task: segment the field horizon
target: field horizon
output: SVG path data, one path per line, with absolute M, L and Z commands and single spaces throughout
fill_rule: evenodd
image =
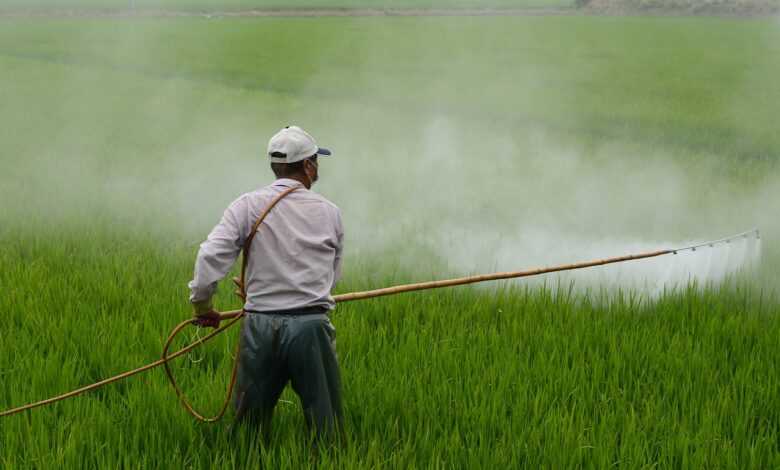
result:
M 473 0 L 373 0 L 367 1 L 345 0 L 298 0 L 283 2 L 272 0 L 24 0 L 0 0 L 0 15 L 89 16 L 123 15 L 150 16 L 174 13 L 179 15 L 196 14 L 242 16 L 410 16 L 442 15 L 447 16 L 476 15 L 562 15 L 573 14 L 596 15 L 669 15 L 767 17 L 780 15 L 780 0 L 742 0 L 735 2 L 728 0 Z

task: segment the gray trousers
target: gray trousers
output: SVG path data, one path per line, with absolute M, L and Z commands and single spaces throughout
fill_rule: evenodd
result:
M 307 427 L 319 437 L 334 434 L 340 427 L 342 418 L 341 387 L 339 368 L 335 350 L 335 329 L 326 314 L 289 315 L 247 313 L 244 319 L 240 339 L 239 365 L 234 396 L 237 422 L 248 420 L 261 426 L 262 433 L 268 438 L 274 409 L 284 388 L 289 381 L 300 398 Z

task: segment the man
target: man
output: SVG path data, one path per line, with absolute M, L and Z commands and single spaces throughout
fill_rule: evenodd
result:
M 291 187 L 300 187 L 286 196 L 268 213 L 250 244 L 245 283 L 245 316 L 241 333 L 238 376 L 234 397 L 237 420 L 247 419 L 260 425 L 267 439 L 274 408 L 288 380 L 300 398 L 307 426 L 319 436 L 331 434 L 340 426 L 342 416 L 340 375 L 335 350 L 335 330 L 327 315 L 336 306 L 330 293 L 340 276 L 342 255 L 343 230 L 339 209 L 325 198 L 309 190 L 318 178 L 317 156 L 331 155 L 329 150 L 318 147 L 313 137 L 299 127 L 289 126 L 280 131 L 269 140 L 268 155 L 277 180 L 267 187 L 242 195 L 228 207 L 219 223 L 200 247 L 195 265 L 194 278 L 189 284 L 197 323 L 202 326 L 219 327 L 219 315 L 213 309 L 211 301 L 219 280 L 223 279 L 236 260 L 260 215 L 276 196 Z

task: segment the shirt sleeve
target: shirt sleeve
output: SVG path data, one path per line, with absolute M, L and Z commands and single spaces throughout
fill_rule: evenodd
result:
M 197 314 L 212 309 L 211 299 L 215 292 L 219 281 L 223 279 L 230 270 L 240 253 L 246 238 L 247 230 L 245 200 L 239 199 L 226 209 L 221 220 L 213 229 L 206 240 L 200 246 L 195 265 L 193 278 L 188 285 L 191 291 L 190 301 L 194 306 Z
M 336 230 L 337 240 L 335 257 L 334 262 L 334 276 L 331 288 L 332 291 L 342 276 L 342 263 L 343 245 L 344 233 L 341 216 L 341 212 L 337 208 L 336 213 Z

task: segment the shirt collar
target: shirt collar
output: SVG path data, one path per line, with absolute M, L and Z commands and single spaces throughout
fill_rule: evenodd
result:
M 296 186 L 300 186 L 305 189 L 305 186 L 300 182 L 296 180 L 289 178 L 279 178 L 273 182 L 273 186 L 277 186 L 288 187 L 288 188 Z

